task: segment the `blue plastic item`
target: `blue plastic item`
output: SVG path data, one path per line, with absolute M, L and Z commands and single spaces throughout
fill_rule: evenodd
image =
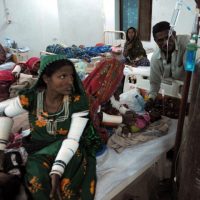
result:
M 96 156 L 96 157 L 101 156 L 107 149 L 107 147 L 104 143 L 101 148 L 97 151 Z
M 187 49 L 186 55 L 185 70 L 187 71 L 191 71 L 192 73 L 195 69 L 196 58 L 196 54 L 197 48 L 198 48 L 196 43 L 194 39 L 191 39 L 189 44 L 188 44 L 186 49 Z

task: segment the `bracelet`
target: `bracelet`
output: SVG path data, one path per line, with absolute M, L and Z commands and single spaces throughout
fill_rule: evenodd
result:
M 66 163 L 64 161 L 60 160 L 56 160 L 53 165 L 58 165 L 64 168 L 66 167 Z
M 62 174 L 58 171 L 54 170 L 50 172 L 49 175 L 52 176 L 54 174 L 56 174 L 60 176 L 61 178 L 62 176 Z

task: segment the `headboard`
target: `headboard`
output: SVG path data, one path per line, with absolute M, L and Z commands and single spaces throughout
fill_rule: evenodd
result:
M 104 33 L 104 43 L 108 45 L 115 46 L 121 45 L 121 47 L 125 47 L 124 46 L 126 39 L 126 33 L 123 31 L 117 31 L 109 30 L 105 30 Z

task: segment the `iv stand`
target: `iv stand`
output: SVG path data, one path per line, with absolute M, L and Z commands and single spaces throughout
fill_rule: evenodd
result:
M 175 181 L 176 164 L 178 160 L 179 153 L 182 139 L 182 135 L 184 123 L 186 113 L 188 97 L 190 87 L 192 72 L 188 71 L 186 71 L 186 76 L 184 82 L 184 87 L 183 87 L 181 103 L 180 107 L 178 123 L 177 128 L 175 143 L 174 150 L 174 154 L 172 163 L 171 174 L 171 178 L 172 184 L 174 180 Z M 198 20 L 195 20 L 195 25 L 194 23 L 192 34 L 194 33 L 198 34 L 198 27 L 197 29 L 198 24 Z

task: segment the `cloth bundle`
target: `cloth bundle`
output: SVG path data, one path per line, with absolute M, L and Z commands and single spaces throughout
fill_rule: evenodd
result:
M 105 45 L 106 46 L 102 46 L 88 47 L 80 48 L 74 45 L 71 47 L 65 47 L 59 44 L 53 44 L 55 45 L 51 45 L 47 46 L 46 51 L 52 53 L 64 55 L 66 55 L 67 58 L 73 58 L 84 59 L 90 61 L 91 56 L 92 57 L 95 57 L 101 54 L 101 53 L 110 52 L 111 50 L 111 46 Z
M 162 119 L 153 123 L 144 131 L 137 133 L 124 134 L 122 131 L 123 127 L 118 127 L 113 135 L 109 138 L 108 143 L 107 143 L 109 147 L 114 149 L 116 152 L 120 153 L 126 148 L 132 147 L 135 145 L 143 143 L 148 141 L 162 136 L 166 134 L 168 130 L 170 124 L 170 120 L 168 118 L 164 118 L 164 116 Z
M 19 91 L 23 89 L 27 89 L 34 85 L 34 84 L 37 80 L 37 78 L 33 78 L 32 75 L 31 75 L 20 73 L 20 76 L 17 82 L 11 85 L 9 89 L 10 94 L 10 98 L 16 97 L 17 96 Z
M 134 123 L 131 125 L 130 125 L 129 129 L 130 127 L 130 132 L 133 133 L 139 132 L 141 130 L 147 127 L 150 121 L 150 117 L 148 113 L 146 113 L 142 115 L 136 115 L 135 120 L 134 118 Z
M 24 167 L 27 160 L 28 153 L 27 155 L 27 153 L 23 147 L 19 147 L 21 148 L 7 149 L 5 150 L 4 167 L 4 172 L 15 175 L 21 175 L 22 171 L 23 171 L 23 167 Z
M 160 113 L 160 115 L 166 116 L 173 119 L 178 119 L 180 106 L 180 99 L 166 96 L 164 99 L 157 97 L 159 98 L 156 98 L 152 105 L 152 106 L 149 111 L 150 112 L 156 112 Z

